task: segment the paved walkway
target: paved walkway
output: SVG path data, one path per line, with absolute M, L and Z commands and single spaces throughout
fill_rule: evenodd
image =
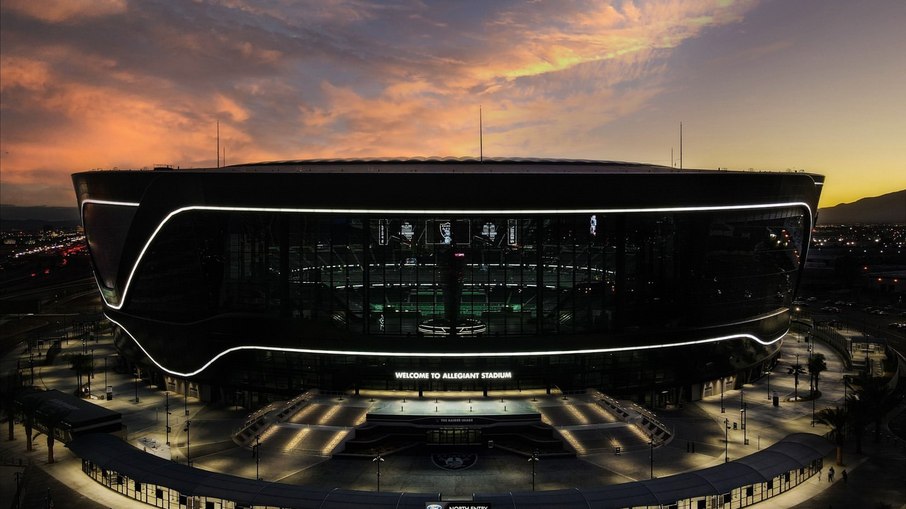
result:
M 748 455 L 794 432 L 826 433 L 827 428 L 819 423 L 812 427 L 812 402 L 786 400 L 795 392 L 793 378 L 786 370 L 798 353 L 803 364 L 807 361 L 806 343 L 795 333 L 786 338 L 780 363 L 770 378 L 723 394 L 723 412 L 720 395 L 676 409 L 658 412 L 658 417 L 675 431 L 673 440 L 654 450 L 656 477 L 707 467 Z M 133 377 L 108 370 L 106 383 L 114 387 L 114 400 L 94 402 L 122 413 L 127 429 L 127 441 L 149 452 L 182 462 L 186 460 L 185 420 L 191 419 L 190 450 L 194 466 L 254 478 L 255 464 L 248 450 L 234 445 L 228 436 L 247 415 L 242 409 L 205 407 L 192 398 L 170 395 L 170 437 L 165 433 L 165 393 L 134 383 Z M 474 467 L 456 473 L 432 466 L 427 450 L 416 449 L 403 454 L 388 456 L 382 467 L 382 490 L 443 492 L 446 496 L 476 493 L 531 490 L 531 469 L 525 458 L 494 449 L 474 448 L 479 457 Z M 901 443 L 867 444 L 864 455 L 845 454 L 850 481 L 844 485 L 840 479 L 832 485 L 814 478 L 787 493 L 762 503 L 758 507 L 845 507 L 843 500 L 866 500 L 865 492 L 898 508 L 906 504 L 906 452 Z M 542 490 L 618 483 L 650 477 L 649 452 L 647 448 L 616 455 L 608 451 L 577 458 L 546 458 L 537 465 L 537 489 Z M 370 459 L 345 458 L 328 461 L 323 456 L 285 453 L 263 447 L 259 475 L 267 480 L 370 490 L 375 488 L 375 473 Z M 16 441 L 0 440 L 0 456 L 6 461 L 22 460 L 38 467 L 63 485 L 87 496 L 86 504 L 100 504 L 93 507 L 148 507 L 98 485 L 80 471 L 80 462 L 59 443 L 56 449 L 57 464 L 46 465 L 46 442 L 39 436 L 33 453 L 25 453 L 24 430 L 18 425 Z M 71 340 L 53 366 L 35 366 L 35 385 L 72 392 L 76 386 L 75 376 L 63 359 L 83 346 Z M 828 366 L 820 381 L 821 396 L 814 409 L 843 404 L 842 363 L 830 349 L 818 343 L 815 350 L 825 355 Z M 487 400 L 475 399 L 471 406 L 508 406 L 506 410 L 553 403 L 545 397 L 536 402 L 516 394 L 494 394 Z M 103 337 L 93 347 L 96 360 L 114 354 L 110 337 Z M 423 402 L 399 397 L 377 400 L 393 410 L 397 404 L 415 407 Z M 325 397 L 323 402 L 333 405 L 363 405 L 362 399 Z M 0 361 L 0 370 L 13 366 L 22 352 L 18 350 Z M 746 430 L 741 429 L 740 401 L 746 401 Z M 100 389 L 105 384 L 103 371 L 95 374 L 93 388 Z M 807 376 L 800 379 L 799 393 L 808 392 Z M 781 404 L 775 408 L 768 396 L 777 391 Z M 9 492 L 2 483 L 1 508 Z M 578 396 L 569 396 L 577 403 L 589 403 Z

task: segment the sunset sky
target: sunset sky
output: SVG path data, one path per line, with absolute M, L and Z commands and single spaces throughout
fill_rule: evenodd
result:
M 808 171 L 827 175 L 822 207 L 906 188 L 906 0 L 753 0 L 549 1 L 493 1 L 241 0 L 183 1 L 79 0 L 2 0 L 0 18 L 0 203 L 19 205 L 76 205 L 69 174 L 94 168 L 140 168 L 162 163 L 188 167 L 215 165 L 215 125 L 218 120 L 228 163 L 331 157 L 402 156 L 478 156 L 478 109 L 484 110 L 484 156 L 584 158 L 671 164 L 671 149 L 679 160 L 679 122 L 684 122 L 684 167 Z

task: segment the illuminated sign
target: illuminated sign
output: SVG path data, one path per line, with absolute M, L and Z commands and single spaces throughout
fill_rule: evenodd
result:
M 492 241 L 496 239 L 497 233 L 497 228 L 495 224 L 491 222 L 483 224 L 482 231 L 482 235 L 488 238 Z
M 411 242 L 414 236 L 414 228 L 412 224 L 407 221 L 403 221 L 400 227 L 400 235 L 407 240 L 405 241 Z
M 452 225 L 450 221 L 443 221 L 438 224 L 440 236 L 443 244 L 447 245 L 452 244 L 453 239 L 452 234 Z
M 518 245 L 518 221 L 515 219 L 508 219 L 507 236 L 508 234 L 508 244 L 512 246 Z
M 389 237 L 389 220 L 385 219 L 379 219 L 378 223 L 379 229 L 378 240 L 378 244 L 384 246 L 388 245 Z
M 399 380 L 427 380 L 431 379 L 436 380 L 490 380 L 513 379 L 512 372 L 395 372 L 395 378 Z
M 429 501 L 425 503 L 425 509 L 491 509 L 491 503 L 469 502 L 461 502 L 457 501 L 449 502 L 439 502 Z

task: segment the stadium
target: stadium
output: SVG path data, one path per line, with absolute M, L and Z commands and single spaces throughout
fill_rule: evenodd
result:
M 761 377 L 775 359 L 791 321 L 791 307 L 804 264 L 824 177 L 813 174 L 695 170 L 608 161 L 520 159 L 360 159 L 270 162 L 204 169 L 158 168 L 146 171 L 91 171 L 72 175 L 105 314 L 116 327 L 118 349 L 157 385 L 212 401 L 235 402 L 250 407 L 312 389 L 354 393 L 366 389 L 418 391 L 598 390 L 655 407 L 695 400 Z

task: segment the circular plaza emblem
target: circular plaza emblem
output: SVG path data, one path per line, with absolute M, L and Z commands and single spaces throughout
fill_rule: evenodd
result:
M 441 469 L 458 470 L 468 468 L 474 465 L 477 460 L 477 454 L 467 453 L 458 453 L 453 452 L 449 453 L 436 453 L 431 456 L 433 464 Z

